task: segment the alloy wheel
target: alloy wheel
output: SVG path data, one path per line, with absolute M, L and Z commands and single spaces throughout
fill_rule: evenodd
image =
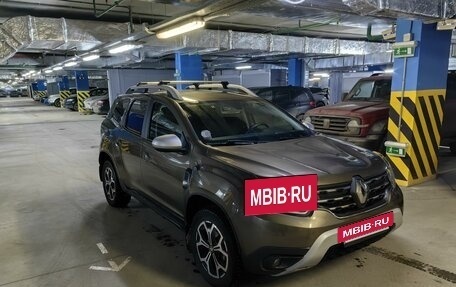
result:
M 211 277 L 218 279 L 222 278 L 225 276 L 228 269 L 229 259 L 227 245 L 224 236 L 216 225 L 209 221 L 202 221 L 197 228 L 196 237 L 196 248 L 199 259 L 203 267 Z
M 115 177 L 114 172 L 111 167 L 106 167 L 105 170 L 104 176 L 104 180 L 105 190 L 106 194 L 111 201 L 113 201 L 115 200 L 116 192 L 116 188 Z

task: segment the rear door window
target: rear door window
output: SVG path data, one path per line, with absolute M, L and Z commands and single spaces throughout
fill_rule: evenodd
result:
M 148 101 L 145 99 L 137 99 L 132 103 L 127 117 L 126 124 L 127 129 L 134 133 L 138 135 L 141 135 L 142 129 L 147 108 Z
M 118 123 L 120 123 L 124 114 L 125 111 L 128 106 L 129 102 L 129 99 L 127 98 L 123 99 L 118 100 L 114 108 L 113 110 L 112 108 L 112 118 Z

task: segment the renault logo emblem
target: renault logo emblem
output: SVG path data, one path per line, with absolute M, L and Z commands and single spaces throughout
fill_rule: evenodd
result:
M 354 176 L 352 180 L 351 187 L 351 194 L 355 201 L 358 206 L 361 207 L 365 206 L 367 199 L 369 191 L 369 188 L 362 178 L 358 176 Z

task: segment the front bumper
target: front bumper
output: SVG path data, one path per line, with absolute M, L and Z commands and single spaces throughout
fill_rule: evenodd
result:
M 323 258 L 331 247 L 335 246 L 340 243 L 338 243 L 338 228 L 334 228 L 321 234 L 317 239 L 303 258 L 299 261 L 282 272 L 275 275 L 278 276 L 285 275 L 297 271 L 310 268 L 318 264 Z M 392 210 L 394 214 L 394 224 L 390 232 L 396 229 L 402 225 L 402 212 L 400 208 L 396 208 Z
M 361 221 L 371 217 L 393 211 L 395 218 L 395 224 L 394 229 L 398 228 L 402 222 L 403 197 L 401 189 L 396 186 L 391 192 L 388 202 L 376 208 L 346 217 L 338 217 L 324 209 L 318 209 L 309 217 L 303 217 L 281 214 L 258 216 L 249 216 L 239 215 L 231 220 L 236 233 L 239 244 L 244 267 L 248 272 L 259 274 L 283 275 L 314 266 L 320 262 L 331 247 L 338 247 L 337 232 L 339 227 Z M 280 258 L 287 263 L 276 267 L 269 264 L 276 258 Z M 360 240 L 360 244 L 370 240 L 370 236 Z

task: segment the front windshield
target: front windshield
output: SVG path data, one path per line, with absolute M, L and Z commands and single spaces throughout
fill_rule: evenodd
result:
M 358 82 L 352 89 L 346 99 L 346 100 L 351 101 L 389 101 L 391 92 L 391 80 L 364 80 Z
M 187 115 L 198 137 L 205 143 L 211 145 L 231 145 L 252 144 L 283 140 L 309 136 L 312 132 L 290 116 L 286 114 L 268 102 L 260 99 L 248 99 L 244 100 L 224 100 L 197 102 L 185 102 L 181 103 L 182 108 L 187 112 Z

